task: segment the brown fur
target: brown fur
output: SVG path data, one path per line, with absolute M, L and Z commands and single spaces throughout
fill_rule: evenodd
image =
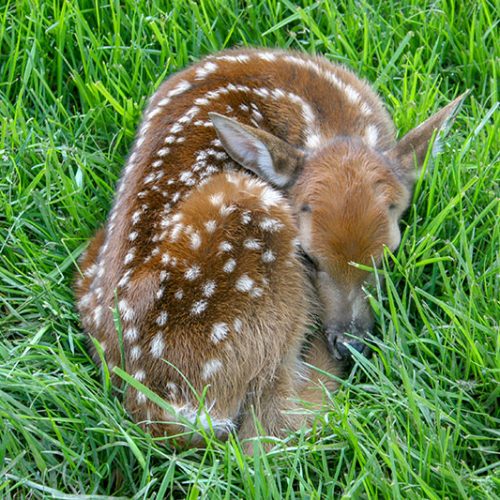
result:
M 324 403 L 323 385 L 332 391 L 336 385 L 329 376 L 304 367 L 301 354 L 312 311 L 319 306 L 325 329 L 359 319 L 340 311 L 361 310 L 360 317 L 370 322 L 360 289 L 368 274 L 351 266 L 352 260 L 365 264 L 379 260 L 384 244 L 395 248 L 399 243 L 398 218 L 409 203 L 414 149 L 419 160 L 432 135 L 452 113 L 457 103 L 396 145 L 392 121 L 375 93 L 352 73 L 321 58 L 276 51 L 237 50 L 214 55 L 169 78 L 151 98 L 132 153 L 123 174 L 109 221 L 95 236 L 80 263 L 82 275 L 75 290 L 84 329 L 102 345 L 109 368 L 124 362 L 127 371 L 173 406 L 174 412 L 165 412 L 139 392 L 127 388 L 126 405 L 131 414 L 155 435 L 184 433 L 183 417 L 206 428 L 212 426 L 221 438 L 237 425 L 241 437 L 255 436 L 254 415 L 268 434 L 275 435 L 298 428 L 305 420 L 295 412 L 300 397 L 319 409 Z M 338 374 L 344 365 L 327 354 L 330 340 L 319 334 L 306 349 L 305 361 L 328 373 Z M 298 242 L 317 264 L 314 292 L 298 256 Z M 121 360 L 113 313 L 116 294 L 123 333 L 125 360 Z M 197 396 L 206 389 L 205 410 L 200 412 Z M 199 445 L 199 440 L 179 436 L 178 443 Z

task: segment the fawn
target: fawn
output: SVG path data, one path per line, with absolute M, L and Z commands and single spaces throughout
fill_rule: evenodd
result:
M 377 94 L 353 73 L 322 58 L 284 51 L 247 49 L 214 54 L 167 79 L 150 100 L 121 180 L 107 224 L 97 233 L 80 262 L 82 274 L 76 285 L 77 303 L 84 329 L 99 342 L 109 368 L 123 363 L 129 373 L 171 404 L 172 412 L 162 410 L 138 390 L 127 388 L 125 404 L 130 413 L 156 436 L 182 434 L 182 418 L 211 429 L 221 438 L 237 427 L 240 437 L 256 436 L 255 416 L 267 434 L 278 436 L 301 425 L 303 417 L 292 411 L 302 399 L 320 405 L 322 394 L 320 382 L 331 388 L 331 379 L 313 372 L 304 362 L 336 374 L 353 349 L 363 352 L 373 319 L 362 287 L 373 275 L 351 264 L 378 264 L 385 245 L 394 250 L 400 243 L 399 219 L 408 206 L 418 164 L 422 164 L 434 135 L 449 123 L 465 96 L 459 97 L 396 143 L 394 125 Z M 307 332 L 313 318 L 319 318 L 323 333 L 310 337 Z M 122 328 L 122 347 L 113 317 L 115 299 Z M 205 392 L 206 404 L 202 414 L 194 392 Z M 193 438 L 178 441 L 184 444 L 200 444 Z M 96 349 L 92 346 L 93 357 L 100 361 Z

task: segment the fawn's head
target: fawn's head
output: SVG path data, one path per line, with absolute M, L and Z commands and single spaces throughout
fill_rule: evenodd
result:
M 382 260 L 384 245 L 395 251 L 400 242 L 399 219 L 409 205 L 418 167 L 424 162 L 428 148 L 435 134 L 441 132 L 451 120 L 465 96 L 461 96 L 403 137 L 393 148 L 387 151 L 377 151 L 355 137 L 336 137 L 315 149 L 304 151 L 269 133 L 214 113 L 210 115 L 220 139 L 228 154 L 241 165 L 281 189 L 287 191 L 297 219 L 300 243 L 311 279 L 316 288 L 320 302 L 320 315 L 332 354 L 339 360 L 351 358 L 348 345 L 361 352 L 368 350 L 363 341 L 372 329 L 373 323 L 372 313 L 364 292 L 364 286 L 374 277 L 371 273 L 352 265 L 356 263 L 368 266 L 377 265 Z

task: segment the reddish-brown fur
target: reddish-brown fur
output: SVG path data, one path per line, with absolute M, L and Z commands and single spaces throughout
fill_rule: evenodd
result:
M 292 412 L 300 396 L 318 407 L 323 397 L 319 381 L 333 389 L 333 380 L 305 368 L 304 359 L 327 372 L 337 373 L 341 365 L 328 354 L 327 344 L 334 353 L 349 324 L 369 328 L 370 316 L 361 289 L 369 274 L 352 266 L 352 261 L 367 264 L 380 259 L 384 244 L 395 248 L 399 243 L 398 218 L 407 206 L 413 178 L 413 153 L 421 163 L 433 133 L 440 129 L 458 105 L 458 99 L 396 145 L 392 121 L 375 93 L 353 74 L 322 59 L 299 54 L 264 50 L 237 50 L 214 55 L 169 78 L 152 97 L 122 179 L 108 224 L 96 234 L 80 263 L 82 275 L 75 288 L 84 329 L 102 345 L 109 368 L 123 363 L 128 372 L 171 404 L 174 412 L 165 412 L 139 392 L 128 388 L 125 404 L 136 420 L 147 424 L 154 435 L 182 433 L 183 418 L 209 428 L 207 413 L 217 434 L 223 436 L 237 426 L 241 437 L 255 436 L 254 416 L 262 423 L 265 432 L 275 435 L 300 426 L 304 419 Z M 312 313 L 319 314 L 329 337 L 305 338 Z M 122 361 L 113 315 L 116 295 L 123 335 L 125 357 Z M 315 269 L 307 274 L 297 252 L 302 248 L 315 263 Z M 197 397 L 208 386 L 204 410 L 200 412 Z

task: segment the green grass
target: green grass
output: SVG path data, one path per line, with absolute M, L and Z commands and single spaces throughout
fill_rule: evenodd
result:
M 205 498 L 494 498 L 500 494 L 499 459 L 499 242 L 498 73 L 498 4 L 494 0 L 304 1 L 298 9 L 289 0 L 218 0 L 124 1 L 2 0 L 0 18 L 0 498 L 91 496 Z M 403 220 L 403 242 L 396 255 L 388 255 L 383 271 L 387 283 L 371 298 L 378 318 L 379 340 L 375 357 L 358 361 L 351 375 L 331 398 L 331 407 L 313 429 L 279 445 L 267 455 L 243 456 L 238 442 L 211 442 L 207 450 L 176 453 L 137 428 L 126 415 L 119 398 L 89 358 L 74 306 L 70 285 L 75 262 L 92 233 L 106 218 L 116 183 L 147 98 L 166 76 L 209 52 L 233 45 L 275 46 L 319 53 L 349 66 L 377 86 L 402 134 L 466 89 L 472 90 L 437 161 L 417 185 L 413 204 Z

